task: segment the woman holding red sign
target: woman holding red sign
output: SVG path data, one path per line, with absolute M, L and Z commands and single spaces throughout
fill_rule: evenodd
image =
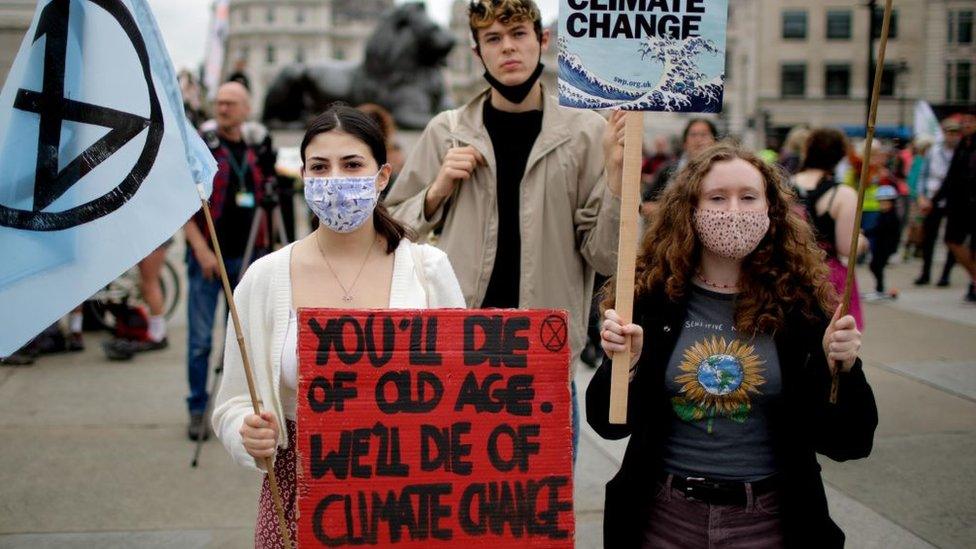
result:
M 368 116 L 347 106 L 334 106 L 312 121 L 300 146 L 306 201 L 321 223 L 312 234 L 253 263 L 233 293 L 263 408 L 261 415 L 253 414 L 240 351 L 232 327 L 228 327 L 225 347 L 224 374 L 215 402 L 212 426 L 229 453 L 241 465 L 258 470 L 257 459 L 274 457 L 275 473 L 294 540 L 296 471 L 295 438 L 298 375 L 296 311 L 300 308 L 385 309 L 464 308 L 464 298 L 446 254 L 431 246 L 414 244 L 408 241 L 405 228 L 388 214 L 377 198 L 388 184 L 391 173 L 382 132 Z M 270 489 L 266 479 L 262 490 L 255 534 L 255 547 L 281 547 Z
M 602 437 L 613 439 L 631 436 L 621 470 L 607 485 L 604 531 L 605 547 L 842 547 L 845 536 L 830 518 L 816 453 L 841 461 L 866 457 L 871 451 L 877 419 L 876 404 L 857 355 L 862 340 L 851 315 L 841 317 L 824 258 L 808 224 L 793 207 L 783 176 L 752 154 L 724 143 L 702 152 L 685 167 L 662 197 L 662 208 L 646 234 L 636 265 L 634 323 L 623 325 L 607 299 L 601 342 L 608 355 L 623 351 L 628 338 L 631 344 L 631 374 L 626 425 L 609 423 L 610 360 L 605 360 L 587 389 L 587 420 Z M 838 403 L 829 403 L 833 364 L 840 363 Z

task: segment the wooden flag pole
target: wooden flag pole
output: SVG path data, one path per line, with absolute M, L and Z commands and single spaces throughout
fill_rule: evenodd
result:
M 245 345 L 242 330 L 231 287 L 229 281 L 206 196 L 200 187 L 202 210 L 205 216 L 210 237 L 213 244 L 225 296 L 231 316 L 237 341 L 241 355 L 248 388 L 255 415 L 261 413 L 260 403 L 255 386 L 253 375 Z M 284 512 L 271 458 L 263 458 L 263 463 L 267 474 L 278 519 L 278 526 L 286 549 L 294 549 Z M 279 429 L 284 428 L 283 424 L 279 424 Z
M 866 138 L 862 158 L 862 162 L 858 188 L 858 199 L 850 250 L 848 260 L 844 294 L 841 303 L 841 316 L 848 314 L 853 288 L 857 255 L 858 244 L 865 192 L 868 182 L 870 167 L 871 152 L 874 135 L 886 49 L 889 34 L 892 0 L 886 0 L 877 62 L 866 129 Z M 829 398 L 831 403 L 837 403 L 841 363 L 837 362 L 833 371 Z
M 637 252 L 640 172 L 641 168 L 644 112 L 635 111 L 626 113 L 621 195 L 618 254 L 616 278 L 615 309 L 624 325 L 632 322 L 635 272 Z M 612 360 L 609 420 L 611 424 L 625 424 L 627 420 L 628 393 L 630 361 L 630 350 L 629 343 L 626 351 L 614 353 Z

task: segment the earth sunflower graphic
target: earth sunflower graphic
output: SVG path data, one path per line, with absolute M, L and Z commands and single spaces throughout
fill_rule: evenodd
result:
M 708 432 L 712 433 L 712 425 L 714 417 L 724 417 L 742 424 L 746 420 L 751 409 L 750 394 L 760 394 L 759 387 L 766 382 L 763 376 L 763 362 L 756 356 L 754 347 L 737 339 L 726 342 L 725 338 L 713 337 L 699 341 L 685 350 L 679 369 L 683 372 L 673 379 L 680 387 L 680 395 L 672 398 L 672 407 L 682 420 L 690 422 L 708 420 Z

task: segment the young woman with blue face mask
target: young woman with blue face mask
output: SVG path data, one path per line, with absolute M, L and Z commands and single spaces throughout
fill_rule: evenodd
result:
M 228 327 L 223 376 L 213 415 L 214 430 L 235 461 L 258 471 L 257 459 L 273 457 L 276 476 L 294 539 L 296 459 L 294 449 L 297 372 L 297 310 L 302 307 L 360 309 L 464 308 L 465 301 L 446 255 L 435 247 L 410 243 L 403 226 L 387 214 L 377 197 L 389 182 L 391 170 L 386 158 L 386 148 L 381 131 L 367 115 L 347 106 L 333 106 L 310 123 L 301 145 L 306 202 L 319 221 L 318 227 L 308 236 L 253 263 L 234 292 L 246 344 L 264 412 L 258 415 L 253 414 L 240 354 L 232 325 Z M 255 547 L 279 547 L 281 543 L 267 479 L 262 489 L 255 535 Z

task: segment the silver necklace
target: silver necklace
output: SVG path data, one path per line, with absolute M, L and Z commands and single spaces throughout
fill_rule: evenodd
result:
M 342 300 L 346 302 L 352 302 L 354 297 L 351 293 L 362 273 L 373 248 L 377 240 L 373 241 L 367 250 L 359 270 L 356 276 L 348 288 L 341 281 L 322 248 L 318 237 L 316 235 L 315 240 L 318 248 L 331 273 L 339 285 L 343 292 Z

